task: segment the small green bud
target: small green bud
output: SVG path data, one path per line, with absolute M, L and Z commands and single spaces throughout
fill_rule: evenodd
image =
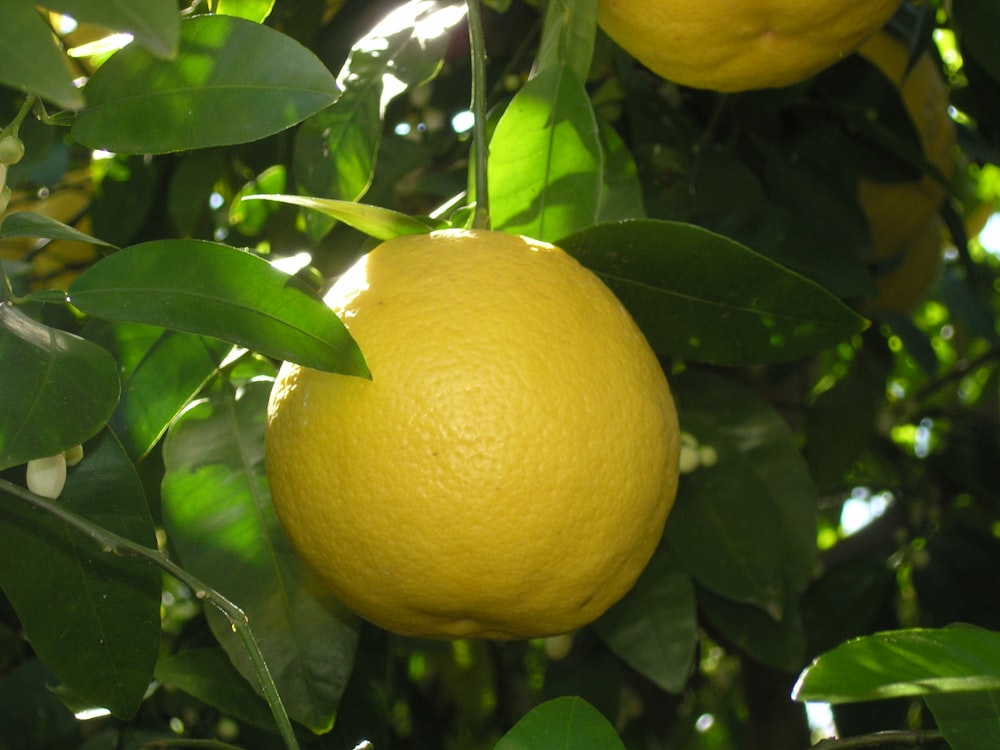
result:
M 0 163 L 11 165 L 17 164 L 23 158 L 25 151 L 25 147 L 23 143 L 17 136 L 8 135 L 0 138 Z
M 12 192 L 9 186 L 5 184 L 0 187 L 0 213 L 3 213 L 7 208 L 12 197 Z

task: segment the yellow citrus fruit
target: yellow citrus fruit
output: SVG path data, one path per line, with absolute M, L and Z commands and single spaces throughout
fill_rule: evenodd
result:
M 731 92 L 790 85 L 808 78 L 853 52 L 865 39 L 883 26 L 901 4 L 901 0 L 831 0 L 821 3 L 798 0 L 598 0 L 598 22 L 606 33 L 625 50 L 655 73 L 671 81 L 691 87 Z
M 879 305 L 885 309 L 903 313 L 910 313 L 925 296 L 938 275 L 942 264 L 942 250 L 945 238 L 943 221 L 936 215 L 932 215 L 925 225 L 906 241 L 896 255 L 885 259 L 880 265 L 882 272 L 876 278 Z
M 267 411 L 266 466 L 277 515 L 293 545 L 341 599 L 369 621 L 397 633 L 424 637 L 513 639 L 567 633 L 595 619 L 630 589 L 657 545 L 676 492 L 680 435 L 670 388 L 654 353 L 621 303 L 597 277 L 556 246 L 517 236 L 487 231 L 445 230 L 385 241 L 338 279 L 326 298 L 361 347 L 372 373 L 372 380 L 316 371 L 285 362 L 279 372 Z
M 924 53 L 908 71 L 909 50 L 905 41 L 888 32 L 880 32 L 862 46 L 858 52 L 872 62 L 898 87 L 904 103 L 920 137 L 925 159 L 939 170 L 945 179 L 951 179 L 954 169 L 955 126 L 948 114 L 948 91 L 938 66 L 930 54 Z M 937 237 L 933 265 L 928 257 L 921 262 L 909 261 L 921 269 L 937 268 L 941 244 L 941 227 L 933 221 L 946 195 L 946 188 L 930 175 L 915 180 L 887 182 L 864 177 L 859 182 L 859 199 L 871 231 L 876 259 L 883 260 L 909 253 L 914 246 L 925 250 L 931 243 L 930 234 Z M 901 287 L 892 297 L 919 300 L 934 277 L 911 290 L 902 285 L 905 278 L 914 283 L 924 275 L 890 275 L 891 279 L 879 279 L 882 306 L 903 312 L 911 308 L 889 304 L 888 288 L 895 285 Z

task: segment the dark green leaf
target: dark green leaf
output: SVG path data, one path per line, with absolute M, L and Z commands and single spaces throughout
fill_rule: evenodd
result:
M 281 202 L 299 206 L 323 213 L 377 239 L 387 240 L 400 235 L 428 233 L 434 228 L 418 219 L 396 211 L 355 202 L 293 195 L 246 195 L 243 200 L 261 200 Z
M 1000 8 L 991 0 L 954 0 L 954 17 L 959 27 L 961 45 L 971 53 L 994 80 L 1000 81 L 1000 50 L 996 44 L 995 31 L 1000 25 Z
M 492 224 L 495 229 L 551 241 L 594 224 L 599 215 L 604 162 L 597 124 L 589 96 L 581 81 L 567 65 L 548 67 L 527 82 L 514 97 L 498 123 L 490 143 L 488 186 Z
M 547 5 L 540 46 L 536 61 L 536 69 L 540 71 L 550 67 L 568 66 L 582 83 L 587 82 L 592 60 L 597 26 L 597 1 L 593 0 L 555 0 Z
M 293 171 L 299 187 L 304 194 L 345 201 L 355 201 L 365 193 L 370 185 L 383 131 L 383 119 L 387 106 L 395 97 L 433 78 L 440 69 L 451 38 L 449 33 L 465 16 L 465 3 L 433 0 L 412 0 L 390 13 L 355 44 L 336 79 L 342 93 L 336 104 L 307 119 L 296 134 Z M 323 236 L 334 222 L 306 215 L 314 236 Z
M 253 690 L 234 667 L 222 649 L 217 647 L 201 647 L 188 649 L 162 659 L 156 664 L 155 677 L 159 682 L 173 686 L 239 720 L 267 729 L 274 729 L 274 724 L 270 710 L 265 700 Z
M 249 236 L 257 236 L 263 231 L 270 215 L 280 207 L 270 203 L 245 201 L 248 197 L 261 193 L 270 194 L 283 193 L 287 186 L 287 171 L 284 165 L 278 164 L 265 169 L 240 189 L 234 197 L 230 205 L 229 224 L 242 234 Z
M 94 320 L 83 331 L 88 339 L 102 345 L 112 353 L 119 364 L 122 381 L 122 394 L 110 424 L 134 461 L 144 457 L 162 436 L 171 422 L 218 369 L 220 364 L 231 350 L 231 346 L 218 340 L 134 323 L 116 323 Z
M 1000 746 L 1000 690 L 936 694 L 927 693 L 923 697 L 951 750 L 994 750 Z
M 108 247 L 115 247 L 109 243 L 80 231 L 73 227 L 46 215 L 27 211 L 19 211 L 10 214 L 5 217 L 0 225 L 0 238 L 29 237 L 86 242 Z
M 883 632 L 849 641 L 818 657 L 800 676 L 793 693 L 794 700 L 840 703 L 899 697 L 1000 689 L 1000 634 L 969 625 L 956 624 L 940 629 L 914 629 Z
M 264 420 L 271 381 L 257 379 L 234 394 L 229 387 L 189 408 L 173 425 L 164 444 L 163 510 L 170 540 L 184 567 L 243 608 L 291 716 L 316 732 L 329 731 L 352 666 L 358 629 L 354 617 L 316 582 L 281 532 L 274 514 L 263 466 Z M 235 635 L 227 619 L 214 610 L 207 611 L 214 634 L 240 672 L 257 684 L 240 639 Z
M 137 558 L 108 554 L 89 539 L 53 517 L 8 494 L 0 507 L 0 585 L 14 606 L 32 648 L 73 694 L 95 706 L 105 707 L 121 718 L 129 718 L 136 713 L 152 678 L 159 645 L 161 576 L 155 568 Z M 109 530 L 155 550 L 155 532 L 138 475 L 117 440 L 108 430 L 84 445 L 84 460 L 71 470 L 58 504 Z
M 163 240 L 134 246 L 106 257 L 84 272 L 70 285 L 69 298 L 82 312 L 113 320 L 145 323 L 175 330 L 213 336 L 279 359 L 288 359 L 313 368 L 367 377 L 369 373 L 359 349 L 335 314 L 301 282 L 276 269 L 260 258 L 228 246 L 198 240 Z
M 91 23 L 116 32 L 132 33 L 136 42 L 160 57 L 171 57 L 177 53 L 180 28 L 178 9 L 175 0 L 45 0 L 43 4 L 49 9 L 71 16 L 77 21 Z
M 783 672 L 793 673 L 804 665 L 807 659 L 805 634 L 796 599 L 789 593 L 781 606 L 784 615 L 780 621 L 776 621 L 759 608 L 729 600 L 704 589 L 699 589 L 698 596 L 700 610 L 716 632 L 720 634 L 726 643 L 734 646 L 762 664 Z
M 705 373 L 691 372 L 671 380 L 683 430 L 717 453 L 717 463 L 682 476 L 678 496 L 666 526 L 665 539 L 697 582 L 723 597 L 760 608 L 776 621 L 784 618 L 784 602 L 806 589 L 816 562 L 816 532 L 818 495 L 790 427 L 768 403 L 740 383 Z
M 85 89 L 88 105 L 73 124 L 73 137 L 87 146 L 128 154 L 159 153 L 253 141 L 286 129 L 332 103 L 338 94 L 335 80 L 320 59 L 291 38 L 271 28 L 230 16 L 198 15 L 182 22 L 180 45 L 176 60 L 164 61 L 141 47 L 129 46 L 114 55 L 92 76 Z
M 35 657 L 6 670 L 0 680 L 0 704 L 5 708 L 0 714 L 0 734 L 5 750 L 35 750 L 41 747 L 76 747 L 80 724 L 54 693 L 51 687 L 55 678 L 51 672 Z
M 5 364 L 0 369 L 0 391 L 3 395 L 4 407 L 0 411 L 0 470 L 32 459 L 53 455 L 78 444 L 97 433 L 110 417 L 119 396 L 120 386 L 115 361 L 105 350 L 69 333 L 43 325 L 9 304 L 0 303 L 0 360 Z
M 822 287 L 727 238 L 689 224 L 648 220 L 637 220 L 596 225 L 556 242 L 601 276 L 629 310 L 657 352 L 710 363 L 734 365 L 786 361 L 806 357 L 863 329 L 867 322 Z
M 521 719 L 495 746 L 495 750 L 539 750 L 551 748 L 565 748 L 575 750 L 624 750 L 625 746 L 608 720 L 587 702 L 577 697 L 562 697 L 551 700 L 536 707 Z
M 67 109 L 77 109 L 83 106 L 84 101 L 80 91 L 73 84 L 74 73 L 58 47 L 51 31 L 33 2 L 19 1 L 5 3 L 3 22 L 0 26 L 0 49 L 4 50 L 0 64 L 0 83 L 31 94 L 37 95 Z
M 697 630 L 695 592 L 690 578 L 681 568 L 662 545 L 629 593 L 595 623 L 596 630 L 613 651 L 630 666 L 667 691 L 677 693 L 682 691 L 690 673 L 695 651 Z

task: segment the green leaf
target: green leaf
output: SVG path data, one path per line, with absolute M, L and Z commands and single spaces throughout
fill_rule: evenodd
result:
M 567 65 L 545 68 L 526 83 L 513 98 L 497 125 L 490 143 L 488 185 L 492 225 L 495 229 L 551 241 L 594 224 L 599 213 L 603 178 L 603 157 L 597 124 L 589 96 L 581 81 Z
M 959 692 L 1000 690 L 1000 634 L 970 625 L 955 624 L 939 629 L 918 629 L 887 631 L 849 641 L 818 657 L 800 676 L 793 692 L 794 700 L 840 703 Z
M 5 750 L 34 750 L 40 747 L 73 747 L 79 740 L 80 724 L 50 688 L 56 678 L 37 658 L 30 658 L 14 666 L 8 666 L 0 679 L 0 705 L 4 705 L 4 711 L 0 712 L 0 738 L 3 738 Z
M 387 240 L 400 235 L 429 233 L 434 228 L 421 220 L 399 212 L 370 205 L 347 201 L 291 195 L 273 195 L 248 195 L 243 197 L 243 201 L 254 200 L 274 201 L 295 205 L 323 213 L 377 239 Z
M 119 396 L 120 386 L 115 361 L 105 350 L 72 334 L 43 325 L 9 304 L 0 302 L 0 360 L 6 364 L 0 368 L 0 389 L 5 403 L 0 412 L 0 470 L 32 459 L 54 455 L 81 443 L 98 432 L 110 417 Z
M 1000 53 L 995 42 L 995 31 L 1000 23 L 1000 8 L 991 0 L 956 0 L 954 4 L 954 18 L 958 25 L 963 52 L 967 49 L 986 70 L 994 80 L 1000 81 Z
M 174 61 L 161 60 L 143 48 L 130 45 L 113 56 L 91 77 L 85 89 L 88 105 L 75 122 L 71 134 L 86 146 L 127 154 L 159 153 L 249 142 L 285 130 L 332 103 L 338 94 L 335 80 L 320 59 L 291 38 L 271 28 L 230 16 L 199 15 L 181 22 L 180 48 Z
M 699 589 L 698 594 L 699 607 L 705 619 L 727 644 L 731 644 L 762 664 L 783 672 L 792 673 L 802 668 L 806 661 L 806 639 L 796 597 L 786 588 L 786 597 L 780 606 L 784 616 L 778 622 L 758 607 L 739 603 L 719 596 L 705 589 Z
M 14 606 L 32 648 L 72 693 L 95 706 L 106 707 L 121 719 L 134 716 L 151 681 L 159 647 L 161 577 L 157 570 L 138 558 L 110 554 L 64 523 L 8 494 L 0 507 L 0 585 Z M 140 480 L 120 444 L 108 430 L 84 445 L 84 459 L 70 471 L 58 504 L 103 527 L 149 548 L 156 548 L 155 532 Z
M 598 634 L 623 661 L 668 692 L 678 693 L 682 691 L 690 673 L 695 652 L 697 629 L 695 591 L 691 580 L 665 548 L 661 545 L 631 591 L 594 624 Z
M 270 14 L 276 0 L 217 0 L 213 12 L 223 15 L 237 16 L 261 24 Z
M 155 676 L 158 681 L 177 688 L 234 718 L 265 729 L 274 729 L 274 722 L 266 701 L 252 689 L 235 668 L 220 647 L 201 647 L 188 649 L 161 659 L 156 665 Z
M 603 175 L 603 182 L 597 219 L 601 223 L 632 219 L 645 218 L 643 193 L 636 163 L 624 142 L 611 124 L 599 117 L 596 120 L 605 157 Z
M 557 244 L 597 273 L 624 303 L 657 352 L 715 364 L 737 365 L 780 362 L 804 358 L 864 329 L 867 322 L 824 288 L 725 237 L 689 224 L 649 220 L 634 220 L 597 225 L 558 240 Z
M 80 90 L 73 85 L 74 74 L 57 44 L 54 36 L 37 9 L 34 3 L 23 0 L 5 3 L 3 22 L 0 26 L 0 47 L 4 51 L 0 63 L 0 83 L 28 93 L 39 96 L 67 109 L 78 109 L 83 106 L 84 100 Z
M 185 568 L 243 608 L 290 715 L 318 733 L 329 730 L 351 670 L 357 638 L 356 618 L 320 586 L 282 534 L 274 514 L 263 466 L 264 422 L 271 380 L 254 380 L 235 393 L 228 387 L 193 405 L 171 426 L 163 450 L 166 472 L 162 486 L 164 518 L 171 543 Z M 239 671 L 257 685 L 243 647 L 226 618 L 211 608 L 207 613 L 213 632 Z
M 28 211 L 19 211 L 10 214 L 5 217 L 0 225 L 0 239 L 20 237 L 30 237 L 85 242 L 112 248 L 116 246 L 80 231 L 73 227 L 46 215 Z
M 306 120 L 296 134 L 293 172 L 301 192 L 312 196 L 348 201 L 358 200 L 370 186 L 383 131 L 383 118 L 388 104 L 396 97 L 436 76 L 441 67 L 451 39 L 450 31 L 465 17 L 465 3 L 433 0 L 411 0 L 388 14 L 354 45 L 346 62 L 337 76 L 337 83 L 342 93 L 336 103 Z M 314 237 L 321 237 L 329 230 L 333 222 L 306 215 Z
M 582 83 L 587 82 L 592 60 L 597 26 L 597 11 L 598 3 L 594 0 L 554 0 L 547 4 L 546 12 L 536 64 L 537 72 L 550 67 L 568 66 Z
M 169 58 L 177 53 L 180 30 L 180 19 L 176 2 L 172 0 L 44 0 L 44 7 L 73 17 L 76 21 L 91 23 L 116 32 L 132 33 L 137 44 L 141 45 L 159 57 Z
M 624 750 L 624 745 L 610 722 L 590 704 L 578 697 L 560 697 L 537 706 L 521 719 L 495 746 L 495 750 L 538 750 L 554 748 L 565 748 L 575 750 Z
M 717 463 L 682 476 L 678 496 L 665 528 L 665 539 L 698 583 L 727 599 L 757 607 L 776 620 L 783 619 L 786 600 L 806 589 L 816 563 L 816 532 L 818 495 L 797 445 L 796 436 L 771 405 L 738 382 L 705 373 L 692 372 L 670 380 L 679 409 L 681 428 L 717 452 Z
M 1000 746 L 1000 690 L 936 694 L 926 693 L 923 697 L 951 750 L 994 750 Z
M 83 331 L 88 339 L 108 349 L 119 363 L 122 382 L 122 395 L 110 423 L 131 458 L 136 461 L 146 456 L 173 420 L 218 370 L 220 364 L 232 349 L 231 345 L 217 340 L 135 323 L 92 320 Z
M 247 197 L 260 193 L 282 193 L 287 187 L 287 171 L 285 165 L 279 164 L 265 169 L 241 188 L 234 197 L 230 205 L 229 216 L 229 225 L 236 228 L 241 234 L 248 236 L 257 236 L 263 231 L 270 215 L 280 207 L 269 203 L 253 203 L 245 202 Z
M 216 337 L 279 359 L 288 359 L 316 369 L 367 377 L 369 373 L 359 349 L 337 316 L 303 283 L 278 270 L 259 257 L 225 245 L 195 240 L 162 240 L 132 246 L 107 257 L 82 273 L 69 287 L 69 300 L 83 312 L 107 319 L 145 323 L 166 328 Z

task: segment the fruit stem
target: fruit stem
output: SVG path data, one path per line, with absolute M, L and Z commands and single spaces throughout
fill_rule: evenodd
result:
M 471 105 L 474 120 L 473 127 L 473 165 L 475 180 L 476 205 L 473 227 L 477 229 L 489 229 L 490 223 L 488 194 L 487 167 L 489 148 L 487 137 L 487 105 L 485 36 L 483 26 L 480 0 L 467 0 L 471 55 L 472 80 Z
M 35 102 L 35 96 L 27 96 L 21 106 L 15 118 L 5 127 L 0 132 L 0 138 L 10 135 L 17 137 L 20 125 L 31 111 Z
M 300 750 L 289 718 L 275 683 L 250 627 L 249 619 L 240 607 L 173 562 L 158 550 L 141 545 L 98 525 L 55 502 L 35 494 L 20 486 L 7 480 L 0 479 L 0 491 L 19 497 L 38 509 L 55 517 L 96 542 L 105 552 L 118 555 L 125 554 L 146 560 L 167 573 L 191 589 L 197 598 L 211 604 L 227 618 L 243 643 L 275 720 L 280 734 L 288 750 Z

